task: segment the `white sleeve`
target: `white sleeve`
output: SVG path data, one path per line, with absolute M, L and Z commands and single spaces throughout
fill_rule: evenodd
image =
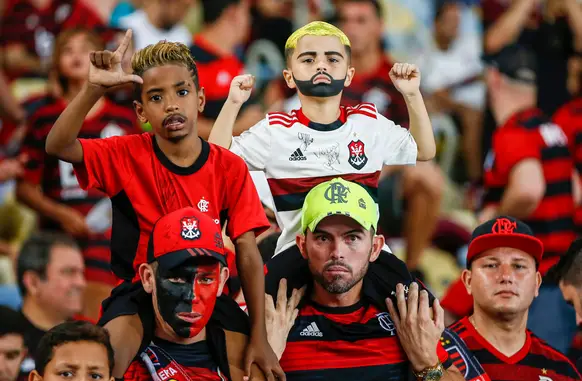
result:
M 409 130 L 396 124 L 392 121 L 379 114 L 378 115 L 378 132 L 380 135 L 377 141 L 382 144 L 381 151 L 384 152 L 383 161 L 384 165 L 412 165 L 416 164 L 418 150 L 417 145 L 412 135 Z
M 264 119 L 237 137 L 233 137 L 230 150 L 245 161 L 250 171 L 265 171 L 266 164 L 268 163 L 271 153 L 271 134 L 267 119 Z

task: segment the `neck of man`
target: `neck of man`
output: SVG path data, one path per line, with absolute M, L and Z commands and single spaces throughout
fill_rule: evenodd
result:
M 303 114 L 311 121 L 322 124 L 329 124 L 335 122 L 340 117 L 340 105 L 342 93 L 332 97 L 311 97 L 305 96 L 298 92 Z
M 361 299 L 361 295 L 363 282 L 361 280 L 347 292 L 339 294 L 333 294 L 324 289 L 318 282 L 314 282 L 313 292 L 311 298 L 317 304 L 327 307 L 348 307 L 358 303 Z
M 202 143 L 195 130 L 188 135 L 177 142 L 175 142 L 156 136 L 156 141 L 160 149 L 171 162 L 181 167 L 189 167 L 197 160 L 201 153 L 202 147 Z
M 506 123 L 513 115 L 520 111 L 526 110 L 535 107 L 536 103 L 535 94 L 534 96 L 518 95 L 518 97 L 500 97 L 494 104 L 492 108 L 493 114 L 496 121 L 497 126 L 499 127 Z
M 240 36 L 233 32 L 231 25 L 227 25 L 221 20 L 214 23 L 206 25 L 199 34 L 205 41 L 211 45 L 214 50 L 224 56 L 233 55 L 237 46 Z
M 44 331 L 47 331 L 60 324 L 66 321 L 65 317 L 59 315 L 54 308 L 44 308 L 31 296 L 26 295 L 24 298 L 22 306 L 22 313 L 34 326 Z
M 366 75 L 374 73 L 378 68 L 380 66 L 383 55 L 383 53 L 380 47 L 380 42 L 377 41 L 376 48 L 365 49 L 356 53 L 352 52 L 351 60 L 351 64 L 355 69 L 356 75 Z M 388 72 L 384 74 L 388 77 Z
M 165 327 L 161 327 L 160 324 L 156 324 L 155 335 L 157 338 L 174 343 L 182 345 L 187 345 L 202 341 L 206 339 L 206 329 L 205 327 L 195 336 L 191 338 L 184 338 L 179 336 L 165 323 L 162 325 Z
M 476 330 L 482 336 L 494 347 L 500 352 L 509 357 L 510 357 L 522 349 L 526 341 L 527 311 L 517 313 L 502 315 L 498 314 L 493 316 L 487 313 L 475 305 L 474 312 L 470 319 Z

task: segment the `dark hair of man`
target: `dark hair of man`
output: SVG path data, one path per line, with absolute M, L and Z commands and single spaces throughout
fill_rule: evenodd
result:
M 103 345 L 106 349 L 108 355 L 109 377 L 114 366 L 114 352 L 110 342 L 110 338 L 109 334 L 105 328 L 90 323 L 85 321 L 71 321 L 58 325 L 47 332 L 40 341 L 35 356 L 36 370 L 42 377 L 46 367 L 53 357 L 55 349 L 60 346 L 68 343 L 83 342 L 91 342 Z
M 204 24 L 210 24 L 218 20 L 222 15 L 225 10 L 230 6 L 235 4 L 239 4 L 241 0 L 202 0 L 203 8 L 203 20 Z
M 12 334 L 18 335 L 24 338 L 26 330 L 22 315 L 18 312 L 8 307 L 4 306 L 0 306 L 0 338 L 7 335 Z
M 33 235 L 25 242 L 20 251 L 17 261 L 17 272 L 18 286 L 23 297 L 26 295 L 26 288 L 23 281 L 24 274 L 29 271 L 36 273 L 41 279 L 45 279 L 46 275 L 46 270 L 50 261 L 52 249 L 56 246 L 62 246 L 75 248 L 79 248 L 76 242 L 71 238 L 65 235 L 59 233 L 43 232 Z
M 562 280 L 565 284 L 572 285 L 576 287 L 582 286 L 582 239 L 577 239 L 572 242 L 567 251 L 560 259 L 560 261 L 549 270 L 546 276 L 547 280 L 553 282 L 557 283 Z
M 372 5 L 374 9 L 375 13 L 379 19 L 383 19 L 383 14 L 382 7 L 379 1 L 377 0 L 346 0 L 342 3 L 344 4 L 349 3 L 364 3 Z

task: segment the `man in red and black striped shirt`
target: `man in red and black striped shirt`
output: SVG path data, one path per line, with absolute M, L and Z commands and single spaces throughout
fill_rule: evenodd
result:
M 582 172 L 582 98 L 577 98 L 561 107 L 553 116 L 553 121 L 563 129 L 567 133 L 571 153 L 575 164 L 575 168 L 578 174 L 578 178 Z M 582 206 L 578 197 L 576 201 L 578 201 L 574 215 L 574 220 L 578 233 L 582 232 Z M 580 187 L 580 183 L 573 185 Z
M 377 259 L 384 242 L 383 236 L 376 234 L 378 215 L 374 200 L 362 186 L 339 178 L 317 185 L 306 197 L 302 211 L 302 234 L 296 238 L 302 256 L 308 261 L 312 279 L 305 298 L 301 301 L 297 318 L 293 317 L 296 294 L 287 302 L 285 298 L 286 288 L 284 283 L 279 287 L 276 310 L 273 304 L 267 303 L 267 319 L 270 344 L 278 355 L 288 380 L 406 380 L 412 371 L 419 380 L 449 380 L 464 379 L 457 368 L 451 364 L 439 341 L 444 328 L 443 311 L 436 301 L 431 309 L 427 290 L 419 291 L 418 283 L 412 283 L 409 288 L 399 284 L 386 307 L 375 303 L 373 284 L 362 282 L 369 263 Z M 434 320 L 430 316 L 430 310 L 434 310 Z M 267 277 L 273 276 L 274 272 L 268 272 Z
M 467 256 L 468 268 L 462 272 L 462 280 L 474 301 L 473 314 L 451 325 L 450 329 L 463 340 L 492 380 L 508 380 L 519 381 L 541 380 L 566 381 L 582 379 L 575 367 L 564 355 L 553 348 L 526 328 L 529 307 L 539 291 L 541 283 L 541 275 L 538 270 L 544 254 L 544 246 L 525 223 L 511 217 L 501 216 L 486 222 L 475 229 Z M 442 344 L 452 353 L 451 342 L 445 340 Z M 546 312 L 555 320 L 555 311 Z
M 530 226 L 534 234 L 544 245 L 544 254 L 539 265 L 539 270 L 543 276 L 559 259 L 576 235 L 573 219 L 574 205 L 572 190 L 572 176 L 574 165 L 569 151 L 568 138 L 564 131 L 536 108 L 536 65 L 535 58 L 525 49 L 516 46 L 506 48 L 496 55 L 487 58 L 490 65 L 486 75 L 492 111 L 499 126 L 494 134 L 492 147 L 485 160 L 484 177 L 485 193 L 480 220 L 485 221 L 499 215 L 509 215 L 522 220 Z M 545 281 L 530 311 L 528 326 L 533 332 L 561 351 L 566 352 L 576 330 L 572 309 L 562 299 L 557 284 Z M 458 297 L 443 299 L 443 306 L 446 310 L 449 302 L 458 307 Z M 469 314 L 471 306 L 469 298 L 462 309 Z M 548 307 L 555 310 L 558 320 L 547 314 Z
M 45 75 L 52 55 L 55 37 L 62 31 L 68 28 L 81 26 L 91 29 L 103 26 L 103 22 L 97 14 L 80 0 L 46 0 L 42 1 L 22 0 L 8 0 L 5 10 L 0 22 L 0 46 L 3 56 L 5 70 L 7 75 L 12 78 L 23 76 L 35 76 L 40 74 Z

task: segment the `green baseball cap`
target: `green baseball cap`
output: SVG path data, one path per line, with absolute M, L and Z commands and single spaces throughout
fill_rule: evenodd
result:
M 307 195 L 302 208 L 301 223 L 302 232 L 305 233 L 308 228 L 313 232 L 316 227 L 324 218 L 334 215 L 344 215 L 353 219 L 368 230 L 372 227 L 377 231 L 378 215 L 378 209 L 376 204 L 368 192 L 360 185 L 356 183 L 347 181 L 341 178 L 335 178 L 335 179 L 322 183 L 313 188 Z

